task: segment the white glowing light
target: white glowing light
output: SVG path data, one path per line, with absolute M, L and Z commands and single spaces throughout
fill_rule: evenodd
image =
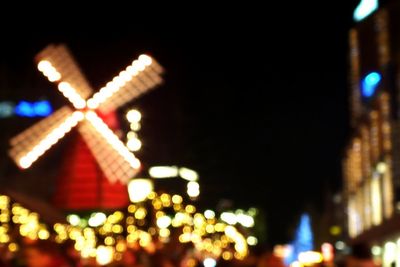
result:
M 143 62 L 141 63 L 145 65 L 143 66 L 148 66 L 152 64 L 152 58 L 147 55 L 143 54 L 139 56 L 138 59 L 141 62 Z
M 152 178 L 164 178 L 177 177 L 178 175 L 178 168 L 175 166 L 154 166 L 156 167 L 152 167 L 149 169 L 149 173 Z
M 105 214 L 101 212 L 97 212 L 92 214 L 88 221 L 89 226 L 94 227 L 100 226 L 100 225 L 104 224 L 107 218 Z
M 146 200 L 148 195 L 153 191 L 153 184 L 151 180 L 147 179 L 137 179 L 137 178 L 131 180 L 128 185 L 128 191 L 130 200 L 134 203 L 139 202 Z
M 74 214 L 71 214 L 67 216 L 67 220 L 72 226 L 76 226 L 79 225 L 80 221 L 80 217 L 78 215 Z
M 140 149 L 142 145 L 141 141 L 139 139 L 135 138 L 132 138 L 128 140 L 126 146 L 127 144 L 127 146 L 130 151 L 136 151 L 140 150 Z
M 130 110 L 129 110 L 126 115 L 127 120 L 131 123 L 135 122 L 139 122 L 141 119 L 141 114 L 138 110 L 134 109 Z
M 250 228 L 248 227 L 253 227 L 254 225 L 254 221 L 253 217 L 250 216 L 245 214 L 239 214 L 236 216 L 236 220 L 245 227 Z
M 61 74 L 54 68 L 50 62 L 46 60 L 43 60 L 38 63 L 38 69 L 52 82 L 57 81 L 61 79 Z
M 92 111 L 88 111 L 87 113 L 86 111 L 86 119 L 90 122 L 92 123 L 96 130 L 98 130 L 104 138 L 122 157 L 130 164 L 132 168 L 136 169 L 140 167 L 140 162 L 126 147 L 122 142 L 108 127 L 97 115 L 96 113 Z
M 163 216 L 157 219 L 157 223 L 156 221 L 158 227 L 161 228 L 166 228 L 170 225 L 172 221 L 170 217 L 165 215 L 166 216 Z
M 204 214 L 205 218 L 209 219 L 213 219 L 215 216 L 215 212 L 211 210 L 205 210 Z
M 187 194 L 191 197 L 195 197 L 199 196 L 200 192 L 200 191 L 199 187 L 200 189 L 199 183 L 193 181 L 189 182 L 188 181 L 187 188 Z
M 353 15 L 353 19 L 356 21 L 361 21 L 376 10 L 377 10 L 378 6 L 378 0 L 361 0 L 361 2 L 359 3 L 354 11 Z
M 105 246 L 99 245 L 96 252 L 96 259 L 97 263 L 101 265 L 105 265 L 111 262 L 113 258 L 114 252 L 112 247 Z
M 258 239 L 256 237 L 252 236 L 248 236 L 246 240 L 248 245 L 253 246 L 257 245 L 258 241 Z
M 47 150 L 53 145 L 67 133 L 75 126 L 76 126 L 79 121 L 83 119 L 81 112 L 77 111 L 65 119 L 65 121 L 52 131 L 43 139 L 27 153 L 18 160 L 18 163 L 21 168 L 27 168 L 43 154 Z
M 73 104 L 75 108 L 80 109 L 84 108 L 86 106 L 86 102 L 77 92 L 69 83 L 65 82 L 61 82 L 58 86 L 59 91 Z
M 44 72 L 51 68 L 52 66 L 50 62 L 46 60 L 43 60 L 38 63 L 38 67 L 39 71 Z
M 237 219 L 235 214 L 231 212 L 223 212 L 220 217 L 221 217 L 221 219 L 231 225 L 233 225 L 237 223 Z
M 323 261 L 323 257 L 321 253 L 320 252 L 312 251 L 307 251 L 305 252 L 300 252 L 298 256 L 298 259 L 302 264 L 307 265 L 315 263 L 319 263 Z
M 184 167 L 180 167 L 182 168 L 179 168 L 179 176 L 184 179 L 190 181 L 197 181 L 199 176 L 198 177 L 198 173 L 195 171 Z
M 216 265 L 216 260 L 212 258 L 205 258 L 203 262 L 203 265 L 206 267 L 215 267 Z

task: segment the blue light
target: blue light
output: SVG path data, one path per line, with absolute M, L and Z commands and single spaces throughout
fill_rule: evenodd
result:
M 373 12 L 378 9 L 378 0 L 361 0 L 357 7 L 356 8 L 353 13 L 353 19 L 357 22 L 362 20 L 368 16 Z
M 24 117 L 33 117 L 35 116 L 35 112 L 32 105 L 29 102 L 25 101 L 20 101 L 15 107 L 15 111 L 14 109 L 15 114 Z
M 47 100 L 41 100 L 43 101 L 38 101 L 33 103 L 33 108 L 36 115 L 37 116 L 45 117 L 46 116 L 50 115 L 52 112 L 52 108 L 50 104 Z
M 306 213 L 305 213 L 301 216 L 299 225 L 296 231 L 294 240 L 292 241 L 290 245 L 292 249 L 290 253 L 286 256 L 284 260 L 287 265 L 291 265 L 290 264 L 298 259 L 298 255 L 302 252 L 313 250 L 313 235 L 311 225 L 311 221 L 310 216 Z
M 32 102 L 32 103 L 25 101 L 21 101 L 16 105 L 14 109 L 14 113 L 18 116 L 25 117 L 44 117 L 50 115 L 52 112 L 52 108 L 50 104 L 47 100 L 41 100 L 43 101 Z
M 362 95 L 365 97 L 371 97 L 375 92 L 379 83 L 381 80 L 381 76 L 379 73 L 375 72 L 370 72 L 362 81 L 362 85 L 361 91 L 362 89 Z

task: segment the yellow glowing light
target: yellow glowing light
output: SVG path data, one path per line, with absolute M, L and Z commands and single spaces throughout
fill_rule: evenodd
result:
M 191 241 L 191 234 L 189 233 L 184 233 L 179 236 L 179 241 L 182 243 L 187 243 Z
M 139 207 L 135 213 L 135 218 L 139 220 L 140 220 L 144 219 L 147 213 L 147 210 L 145 208 L 141 207 L 140 208 Z
M 38 235 L 39 239 L 44 240 L 48 239 L 50 237 L 50 233 L 45 229 L 41 229 L 40 231 L 39 229 Z
M 213 225 L 208 224 L 206 227 L 206 232 L 209 233 L 214 233 L 215 231 L 215 229 Z
M 17 244 L 15 243 L 10 243 L 8 246 L 8 248 L 10 252 L 14 252 L 18 251 L 19 248 Z
M 191 205 L 187 205 L 185 208 L 185 211 L 189 213 L 194 213 L 196 210 L 195 206 Z
M 258 239 L 256 237 L 252 236 L 248 236 L 246 240 L 248 245 L 253 246 L 257 245 L 258 241 Z
M 387 170 L 387 164 L 384 162 L 379 162 L 377 165 L 376 170 L 377 168 L 378 172 L 382 173 L 382 174 L 386 172 Z
M 330 234 L 336 236 L 340 234 L 342 230 L 340 226 L 335 226 L 337 225 L 330 227 L 329 232 L 330 230 Z
M 291 263 L 290 266 L 291 267 L 303 267 L 303 264 L 302 263 L 298 261 L 295 261 Z
M 104 240 L 105 245 L 109 246 L 114 245 L 115 241 L 115 239 L 110 236 L 107 236 Z
M 215 230 L 218 232 L 224 232 L 226 225 L 222 223 L 217 223 L 215 226 Z
M 9 197 L 4 195 L 0 195 L 0 208 L 2 209 L 6 209 L 8 207 L 9 203 Z
M 172 198 L 172 202 L 175 204 L 181 204 L 183 200 L 183 198 L 179 195 L 173 195 Z
M 123 231 L 123 227 L 120 225 L 113 225 L 112 228 L 112 232 L 118 234 L 122 233 Z
M 159 235 L 162 237 L 166 237 L 170 236 L 170 230 L 167 228 L 163 228 L 159 230 Z
M 132 225 L 133 224 L 135 220 L 134 217 L 130 216 L 129 215 L 126 219 L 126 223 L 129 225 Z
M 130 123 L 130 129 L 133 131 L 135 131 L 130 133 L 133 133 L 139 131 L 141 128 L 141 124 L 138 122 L 132 122 L 134 123 Z
M 116 245 L 116 251 L 121 252 L 125 251 L 126 250 L 126 246 L 125 242 L 118 242 Z
M 11 240 L 10 239 L 9 235 L 5 234 L 3 235 L 1 235 L 0 238 L 0 243 L 7 243 Z
M 222 254 L 222 258 L 225 260 L 231 260 L 233 257 L 232 253 L 228 251 L 224 251 Z
M 134 213 L 136 210 L 136 205 L 132 204 L 131 203 L 128 207 L 128 212 L 130 213 Z
M 197 263 L 197 261 L 195 259 L 191 258 L 190 258 L 186 260 L 185 266 L 190 267 L 195 267 Z

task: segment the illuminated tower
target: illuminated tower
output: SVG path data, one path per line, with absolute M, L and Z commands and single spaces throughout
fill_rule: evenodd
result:
M 388 1 L 385 6 L 378 7 L 376 0 L 362 0 L 354 12 L 355 26 L 349 30 L 349 52 L 350 70 L 349 74 L 351 123 L 352 131 L 347 143 L 343 160 L 344 194 L 347 202 L 348 228 L 348 233 L 352 241 L 362 241 L 381 242 L 391 236 L 388 226 L 396 217 L 396 209 L 400 196 L 398 192 L 400 185 L 400 118 L 400 5 L 399 1 Z M 382 231 L 386 231 L 384 236 Z

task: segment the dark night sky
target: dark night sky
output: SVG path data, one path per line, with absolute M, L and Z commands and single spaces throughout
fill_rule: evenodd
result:
M 284 3 L 261 7 L 230 6 L 233 10 L 221 8 L 209 9 L 193 7 L 186 12 L 180 12 L 142 21 L 132 13 L 130 17 L 111 17 L 106 21 L 96 17 L 81 25 L 77 23 L 65 24 L 63 15 L 57 19 L 63 26 L 36 27 L 41 23 L 5 30 L 9 38 L 4 39 L 1 59 L 2 77 L 1 99 L 35 99 L 41 96 L 52 98 L 55 103 L 60 100 L 54 87 L 41 77 L 33 63 L 33 56 L 50 42 L 64 42 L 69 46 L 93 86 L 98 89 L 142 52 L 152 54 L 166 69 L 165 84 L 127 106 L 137 106 L 143 113 L 143 128 L 140 135 L 145 147 L 138 155 L 144 165 L 173 164 L 194 168 L 199 172 L 202 189 L 202 204 L 214 207 L 220 199 L 231 199 L 236 207 L 246 207 L 253 205 L 265 208 L 271 242 L 283 242 L 290 238 L 286 230 L 295 224 L 299 213 L 310 203 L 321 211 L 323 196 L 327 187 L 336 192 L 341 187 L 341 173 L 340 158 L 348 131 L 347 36 L 352 23 L 352 13 L 357 1 L 335 1 L 329 5 L 324 2 L 319 6 L 309 3 L 290 5 Z M 2 134 L 3 138 L 20 131 L 19 126 L 32 123 L 24 121 L 17 124 L 9 121 L 5 124 L 11 130 Z

